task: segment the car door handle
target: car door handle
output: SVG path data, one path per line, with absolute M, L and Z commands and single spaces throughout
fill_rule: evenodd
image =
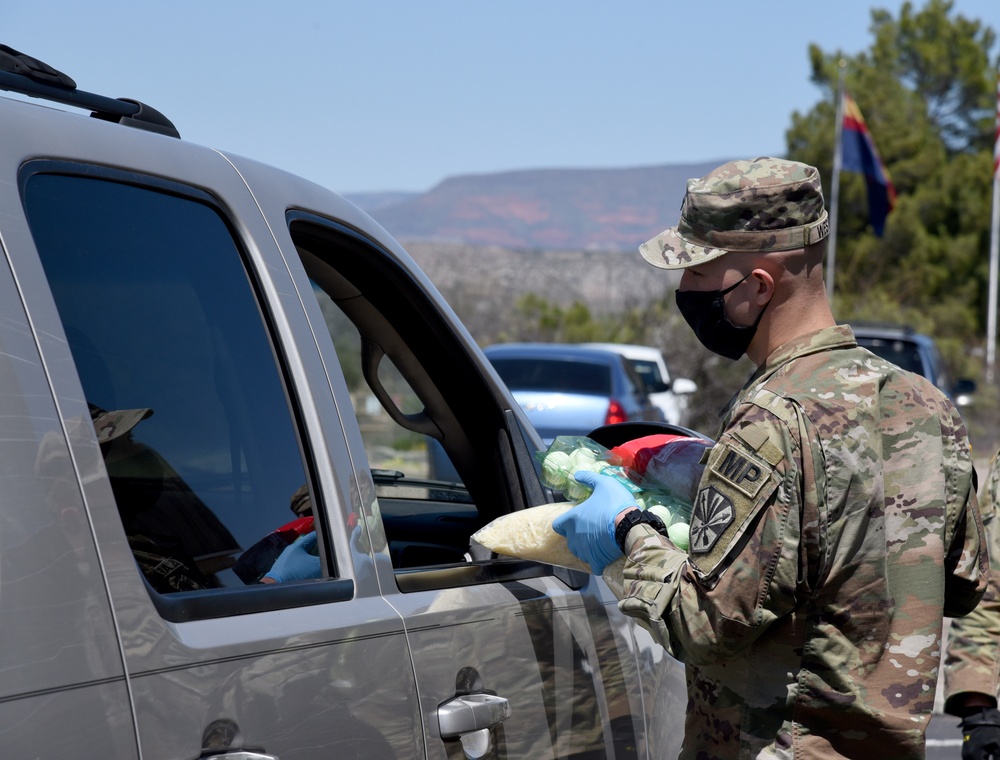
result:
M 276 755 L 266 754 L 250 751 L 237 750 L 237 751 L 228 752 L 221 754 L 214 754 L 207 756 L 214 760 L 280 760 Z
M 440 734 L 443 739 L 455 738 L 468 733 L 494 727 L 511 716 L 510 704 L 507 699 L 490 694 L 476 693 L 456 697 L 438 706 L 438 717 Z

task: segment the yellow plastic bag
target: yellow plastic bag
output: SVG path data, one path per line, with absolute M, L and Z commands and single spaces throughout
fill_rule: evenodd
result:
M 572 554 L 567 545 L 566 539 L 552 529 L 552 521 L 567 510 L 575 506 L 573 502 L 558 502 L 524 509 L 497 518 L 472 535 L 471 540 L 498 554 L 579 570 L 590 573 L 590 566 Z
M 471 537 L 471 542 L 498 554 L 592 573 L 590 566 L 571 553 L 564 537 L 552 530 L 553 520 L 588 497 L 591 489 L 575 480 L 575 473 L 586 470 L 612 475 L 635 494 L 636 505 L 657 515 L 665 525 L 669 539 L 681 550 L 688 551 L 690 500 L 678 500 L 676 479 L 682 486 L 682 494 L 693 492 L 701 475 L 700 455 L 711 445 L 698 439 L 679 437 L 673 448 L 657 449 L 655 455 L 645 455 L 658 468 L 655 478 L 646 478 L 641 487 L 632 481 L 620 455 L 585 437 L 577 436 L 558 436 L 547 450 L 535 456 L 542 466 L 542 482 L 552 488 L 564 491 L 569 500 L 529 508 L 501 516 L 482 528 Z M 623 559 L 607 567 L 604 573 L 606 580 L 612 567 L 625 563 Z M 694 447 L 675 448 L 687 442 L 694 442 Z M 643 472 L 648 463 L 643 460 Z M 663 491 L 664 483 L 671 487 Z

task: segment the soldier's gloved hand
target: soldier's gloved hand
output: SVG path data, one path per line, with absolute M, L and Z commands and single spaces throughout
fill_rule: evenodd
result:
M 600 575 L 606 566 L 623 555 L 615 541 L 615 519 L 620 512 L 636 506 L 634 495 L 621 483 L 613 477 L 583 470 L 575 475 L 576 480 L 593 488 L 593 492 L 587 499 L 553 520 L 553 530 L 566 538 L 568 547 L 575 556 L 590 565 L 593 574 Z
M 315 550 L 317 542 L 317 533 L 313 531 L 298 538 L 282 551 L 264 577 L 280 582 L 317 578 L 321 576 L 321 562 L 319 557 L 311 552 Z
M 1000 709 L 984 707 L 965 717 L 959 725 L 963 733 L 962 760 L 1000 760 Z

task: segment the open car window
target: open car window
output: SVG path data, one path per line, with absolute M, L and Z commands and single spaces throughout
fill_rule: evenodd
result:
M 502 406 L 467 349 L 458 339 L 450 317 L 394 257 L 360 235 L 319 218 L 292 213 L 289 227 L 343 370 L 365 446 L 394 569 L 401 571 L 478 562 L 469 553 L 469 536 L 497 516 L 544 501 L 532 456 L 514 419 Z

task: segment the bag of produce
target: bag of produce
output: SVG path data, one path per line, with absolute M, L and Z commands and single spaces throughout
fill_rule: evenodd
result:
M 590 495 L 590 488 L 576 481 L 575 474 L 585 469 L 614 477 L 634 493 L 638 507 L 651 510 L 663 521 L 672 543 L 686 551 L 688 546 L 688 523 L 694 498 L 711 442 L 700 438 L 674 435 L 652 435 L 608 449 L 588 438 L 580 436 L 558 436 L 547 450 L 536 455 L 542 466 L 542 481 L 550 487 L 563 492 L 568 500 L 517 511 L 497 518 L 472 536 L 471 541 L 499 554 L 590 572 L 590 567 L 570 553 L 565 538 L 552 530 L 552 522 L 556 517 L 580 503 Z

